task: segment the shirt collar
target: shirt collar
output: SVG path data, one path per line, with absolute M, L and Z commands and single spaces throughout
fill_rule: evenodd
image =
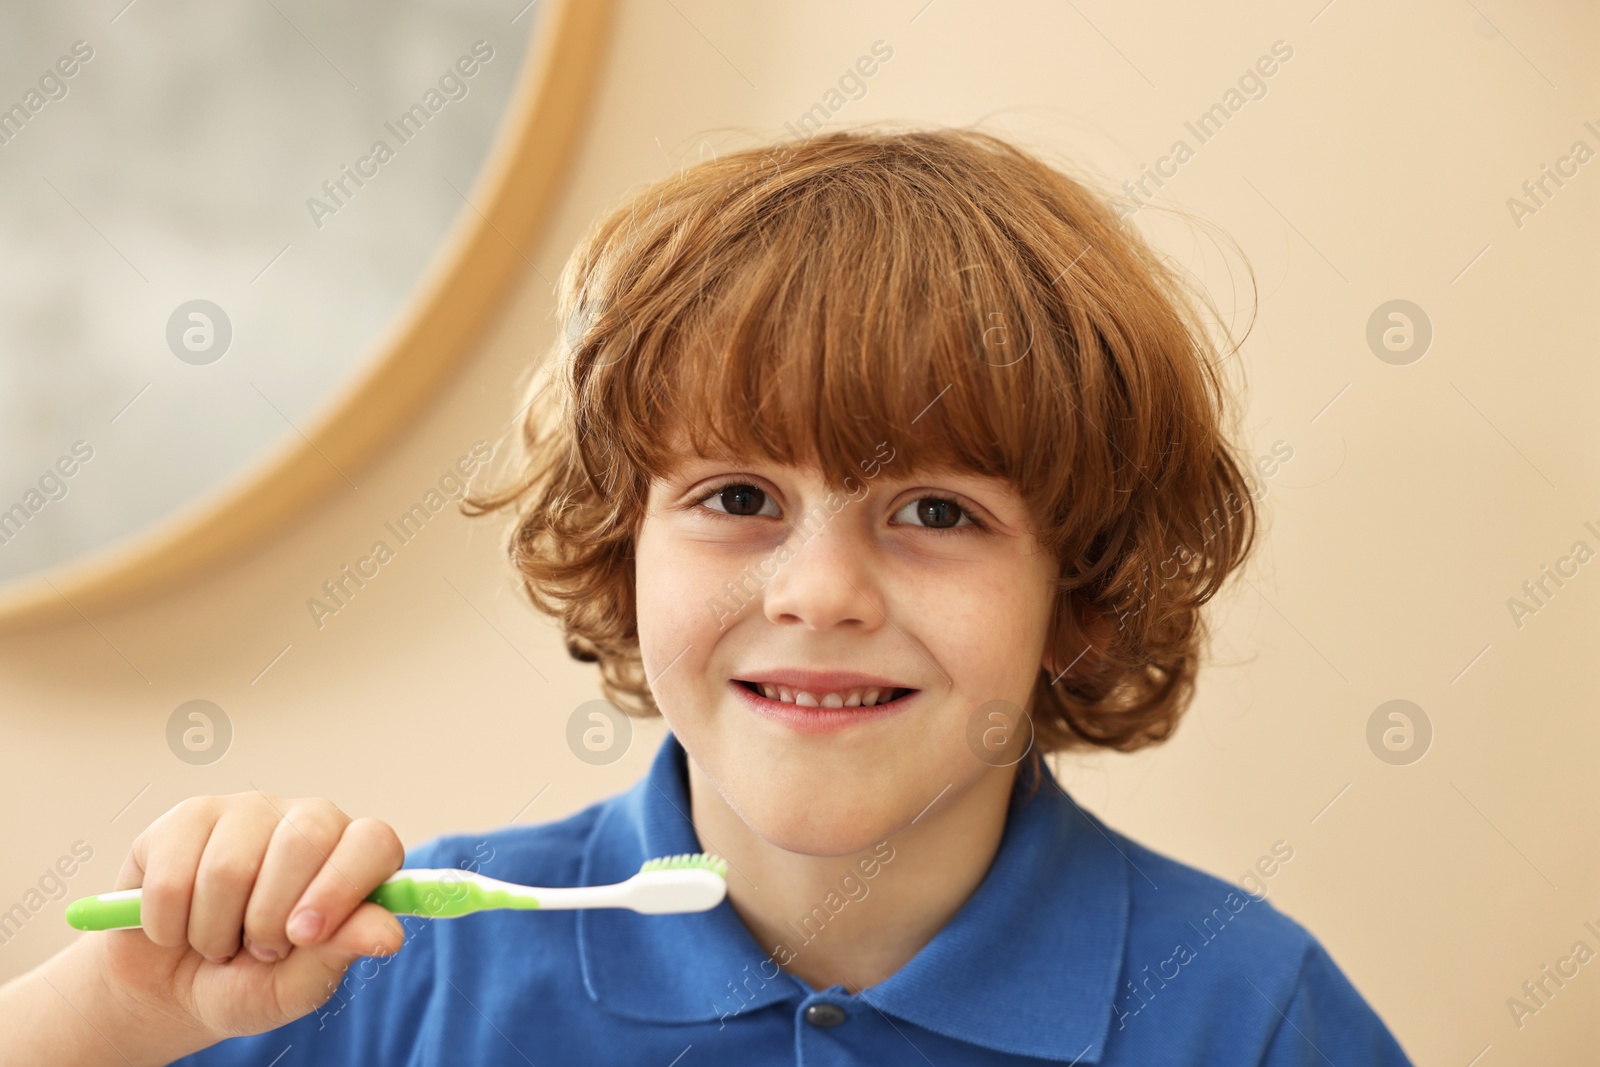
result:
M 979 887 L 926 946 L 891 977 L 858 995 L 877 1010 L 945 1036 L 1005 1052 L 1085 1065 L 1099 1062 L 1108 1034 L 1128 929 L 1130 888 L 1127 862 L 1100 820 L 1077 805 L 1040 761 L 1044 779 L 1033 797 L 1026 800 L 1020 773 L 997 854 Z M 646 916 L 623 909 L 579 910 L 576 917 L 579 956 L 586 991 L 603 1008 L 626 1017 L 665 1023 L 711 1022 L 808 995 L 809 987 L 776 967 L 726 901 L 707 912 Z M 580 884 L 603 884 L 627 879 L 647 858 L 703 850 L 690 819 L 686 753 L 674 735 L 668 732 L 643 780 L 603 808 L 585 847 Z

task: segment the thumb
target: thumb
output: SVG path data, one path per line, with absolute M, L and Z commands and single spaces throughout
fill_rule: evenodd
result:
M 378 904 L 363 901 L 331 937 L 315 945 L 296 947 L 278 966 L 279 1000 L 295 1019 L 320 1007 L 332 997 L 349 966 L 357 959 L 368 956 L 389 956 L 399 951 L 404 942 L 404 931 L 395 916 Z

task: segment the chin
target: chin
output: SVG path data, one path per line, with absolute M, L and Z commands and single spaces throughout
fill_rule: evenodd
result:
M 899 824 L 886 823 L 880 827 L 869 826 L 858 819 L 843 819 L 812 822 L 795 819 L 786 812 L 771 823 L 753 823 L 752 828 L 768 843 L 787 852 L 820 858 L 852 856 L 867 851 L 891 836 L 900 828 Z
M 733 704 L 717 705 L 712 693 L 684 703 L 717 708 L 713 715 L 668 720 L 713 787 L 748 829 L 768 844 L 791 853 L 819 857 L 844 857 L 866 852 L 910 826 L 939 796 L 949 799 L 963 792 L 986 767 L 973 759 L 962 735 L 955 732 L 942 705 L 933 703 L 882 722 L 818 736 L 803 737 L 753 718 L 746 708 Z
M 846 856 L 866 850 L 906 828 L 937 790 L 921 789 L 896 781 L 895 767 L 880 760 L 853 773 L 850 769 L 776 760 L 751 767 L 722 781 L 723 797 L 756 836 L 776 847 L 805 856 Z

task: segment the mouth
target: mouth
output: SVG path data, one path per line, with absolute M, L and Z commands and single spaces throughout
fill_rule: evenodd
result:
M 905 699 L 919 691 L 913 688 L 889 685 L 859 685 L 825 690 L 800 688 L 796 686 L 757 680 L 733 679 L 734 684 L 770 701 L 807 708 L 832 709 L 862 707 L 880 707 Z

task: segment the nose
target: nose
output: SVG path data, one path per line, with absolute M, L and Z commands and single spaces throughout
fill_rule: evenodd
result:
M 780 552 L 776 572 L 764 587 L 763 612 L 772 623 L 803 626 L 817 630 L 843 626 L 865 633 L 877 629 L 884 622 L 883 601 L 875 574 L 870 536 L 858 528 L 848 503 L 838 515 L 819 505 L 796 521 L 791 537 L 785 543 L 787 558 Z

